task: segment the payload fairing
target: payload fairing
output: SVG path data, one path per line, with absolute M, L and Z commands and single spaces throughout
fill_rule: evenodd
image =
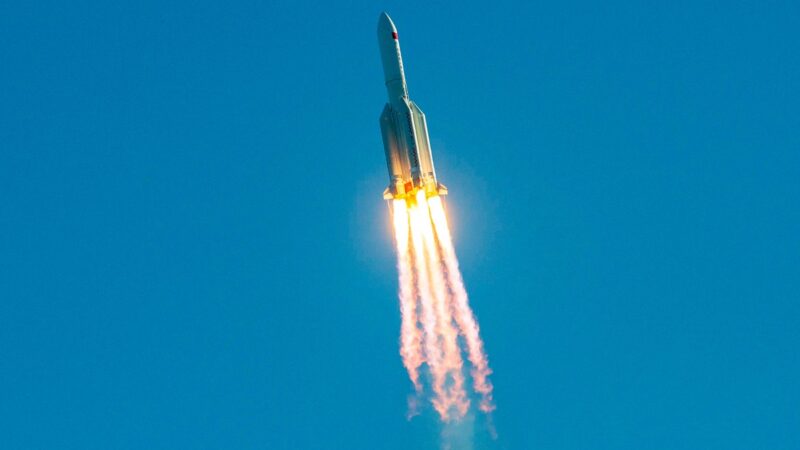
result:
M 384 199 L 396 199 L 413 198 L 418 190 L 424 190 L 427 196 L 436 194 L 443 195 L 447 193 L 446 187 L 438 182 L 435 174 L 425 116 L 421 109 L 409 99 L 403 66 L 397 30 L 387 13 L 381 13 L 378 24 L 378 39 L 389 102 L 385 106 L 380 118 L 380 122 L 390 180 L 389 186 L 384 192 Z

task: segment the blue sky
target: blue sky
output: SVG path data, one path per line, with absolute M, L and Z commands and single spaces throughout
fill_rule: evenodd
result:
M 5 3 L 0 10 L 0 440 L 3 448 L 437 449 L 442 431 L 430 409 L 408 423 L 404 406 L 411 389 L 398 354 L 399 315 L 388 211 L 380 196 L 387 182 L 378 119 L 385 97 L 375 32 L 378 13 L 388 11 L 399 28 L 411 97 L 426 111 L 439 178 L 450 188 L 448 207 L 465 278 L 494 370 L 497 440 L 488 439 L 485 417 L 473 418 L 475 449 L 791 449 L 800 443 L 799 297 L 800 293 L 800 46 L 797 2 L 538 3 L 530 2 L 335 2 L 328 5 L 290 2 L 78 2 Z

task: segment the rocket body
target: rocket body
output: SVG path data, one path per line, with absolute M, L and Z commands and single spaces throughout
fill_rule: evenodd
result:
M 386 13 L 381 13 L 378 25 L 378 41 L 385 78 L 388 100 L 380 117 L 380 123 L 390 181 L 384 193 L 384 199 L 411 198 L 420 190 L 424 190 L 427 196 L 447 193 L 447 189 L 437 181 L 432 158 L 426 120 L 423 112 L 409 97 L 404 72 L 397 30 L 392 21 Z

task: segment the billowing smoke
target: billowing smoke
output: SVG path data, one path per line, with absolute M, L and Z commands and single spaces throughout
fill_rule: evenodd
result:
M 402 315 L 400 353 L 415 390 L 415 396 L 409 403 L 409 414 L 413 415 L 420 399 L 428 398 L 443 422 L 461 421 L 470 410 L 470 397 L 462 353 L 462 341 L 470 366 L 471 389 L 480 397 L 478 408 L 487 414 L 493 410 L 492 387 L 488 377 L 491 372 L 480 336 L 477 321 L 469 305 L 468 298 L 460 272 L 442 202 L 438 195 L 427 199 L 424 191 L 419 191 L 414 199 L 393 199 L 393 219 L 398 260 L 400 310 Z M 420 379 L 423 363 L 427 368 L 432 392 L 426 393 Z

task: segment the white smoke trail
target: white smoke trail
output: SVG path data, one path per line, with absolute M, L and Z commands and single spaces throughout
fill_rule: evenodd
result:
M 493 386 L 487 378 L 491 373 L 479 333 L 479 326 L 469 305 L 467 293 L 463 283 L 445 214 L 440 197 L 432 197 L 429 203 L 430 212 L 443 254 L 449 284 L 452 291 L 453 306 L 455 313 L 455 319 L 467 344 L 468 357 L 472 365 L 473 388 L 481 395 L 480 409 L 487 413 L 495 409 L 492 397 Z
M 474 441 L 475 435 L 475 420 L 474 413 L 470 412 L 458 421 L 450 421 L 443 424 L 441 431 L 441 450 L 472 450 L 476 447 Z
M 423 341 L 426 361 L 433 379 L 432 384 L 435 396 L 432 400 L 433 405 L 442 418 L 446 418 L 448 407 L 447 394 L 445 390 L 446 374 L 446 368 L 442 367 L 442 352 L 437 331 L 437 320 L 433 296 L 431 292 L 428 273 L 429 269 L 426 261 L 423 237 L 417 230 L 421 230 L 429 219 L 426 213 L 423 217 L 421 208 L 411 208 L 410 212 L 411 222 L 411 238 L 413 246 L 417 291 L 421 300 L 422 312 L 422 323 L 424 331 L 424 337 Z
M 487 413 L 493 411 L 492 386 L 487 377 L 491 373 L 479 334 L 477 321 L 469 305 L 441 199 L 436 195 L 427 200 L 424 192 L 418 192 L 415 199 L 393 201 L 393 217 L 398 257 L 399 289 L 398 294 L 402 316 L 400 353 L 416 392 L 416 397 L 409 397 L 409 416 L 414 415 L 422 393 L 420 370 L 423 363 L 427 364 L 433 395 L 430 401 L 444 423 L 459 422 L 469 415 L 470 401 L 465 388 L 466 381 L 463 370 L 463 362 L 458 335 L 463 335 L 470 366 L 473 389 L 481 396 L 479 409 Z
M 419 369 L 423 361 L 420 331 L 417 325 L 416 302 L 413 287 L 413 276 L 409 245 L 409 217 L 405 201 L 396 199 L 393 203 L 394 208 L 393 219 L 395 232 L 398 261 L 399 290 L 398 295 L 400 301 L 401 317 L 401 356 L 415 389 L 418 394 L 423 390 L 419 378 Z M 415 404 L 409 401 L 409 414 L 414 414 Z
M 435 240 L 432 224 L 429 216 L 427 202 L 423 191 L 417 194 L 417 205 L 421 212 L 428 219 L 421 223 L 422 228 L 418 230 L 422 235 L 425 246 L 435 309 L 437 317 L 437 331 L 440 336 L 443 354 L 443 365 L 447 372 L 451 384 L 448 388 L 447 406 L 448 410 L 452 407 L 456 407 L 456 417 L 463 417 L 469 408 L 469 400 L 464 389 L 463 362 L 458 344 L 458 333 L 454 326 L 452 315 L 450 311 L 447 286 L 438 247 Z

